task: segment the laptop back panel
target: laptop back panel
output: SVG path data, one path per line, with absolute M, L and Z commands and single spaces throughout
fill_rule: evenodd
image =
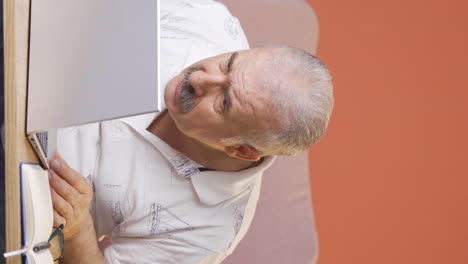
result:
M 159 93 L 158 44 L 159 22 L 158 1 L 94 0 L 67 1 L 59 0 L 31 1 L 30 49 L 28 87 L 27 132 L 42 131 L 151 112 L 160 111 Z

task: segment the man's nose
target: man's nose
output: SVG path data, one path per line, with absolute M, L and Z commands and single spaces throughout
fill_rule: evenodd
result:
M 189 80 L 191 84 L 194 89 L 197 96 L 205 94 L 215 90 L 221 89 L 227 85 L 228 80 L 226 75 L 222 74 L 209 73 L 202 71 L 197 71 L 190 74 Z

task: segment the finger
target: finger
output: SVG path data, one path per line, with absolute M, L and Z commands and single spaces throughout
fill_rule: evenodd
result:
M 49 173 L 49 182 L 50 186 L 54 189 L 54 191 L 69 203 L 73 206 L 80 200 L 80 193 L 72 186 L 66 181 L 59 177 L 55 172 L 50 170 Z
M 73 169 L 65 162 L 57 151 L 54 158 L 50 163 L 52 170 L 55 172 L 72 186 L 79 192 L 85 194 L 83 193 L 88 193 L 91 191 L 91 187 L 84 177 L 77 172 Z
M 58 213 L 58 212 L 54 210 L 54 219 L 53 226 L 56 227 L 60 226 L 62 223 L 65 227 L 66 225 L 66 218 L 65 218 Z
M 72 205 L 68 202 L 62 197 L 52 188 L 50 188 L 52 201 L 53 206 L 54 210 L 58 212 L 62 217 L 67 218 L 72 216 L 74 211 Z

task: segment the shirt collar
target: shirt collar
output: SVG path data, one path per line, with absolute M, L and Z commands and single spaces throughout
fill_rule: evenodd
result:
M 254 167 L 240 171 L 232 172 L 206 171 L 197 173 L 191 177 L 194 188 L 201 202 L 208 205 L 212 205 L 220 203 L 241 193 L 253 185 L 256 180 L 260 180 L 261 175 L 267 168 L 271 166 L 275 158 L 274 156 L 268 156 L 258 165 Z
M 151 113 L 134 116 L 118 119 L 121 121 L 131 126 L 132 127 L 137 131 L 146 130 L 155 118 L 165 110 L 165 107 L 161 112 Z
M 272 156 L 264 157 L 263 161 L 258 165 L 244 170 L 233 172 L 212 171 L 199 170 L 202 166 L 171 147 L 158 137 L 146 130 L 146 129 L 155 117 L 155 114 L 147 114 L 145 115 L 122 119 L 120 120 L 131 126 L 141 135 L 154 145 L 166 158 L 171 164 L 179 176 L 191 181 L 200 201 L 205 204 L 212 205 L 220 203 L 230 198 L 239 194 L 249 188 L 261 175 L 273 162 L 276 157 Z

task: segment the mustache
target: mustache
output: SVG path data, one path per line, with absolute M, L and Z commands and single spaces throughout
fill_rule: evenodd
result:
M 185 74 L 182 85 L 181 90 L 181 97 L 182 111 L 183 113 L 187 113 L 191 111 L 194 107 L 195 90 L 192 86 L 189 80 L 191 74 L 201 69 L 194 67 L 190 67 Z

